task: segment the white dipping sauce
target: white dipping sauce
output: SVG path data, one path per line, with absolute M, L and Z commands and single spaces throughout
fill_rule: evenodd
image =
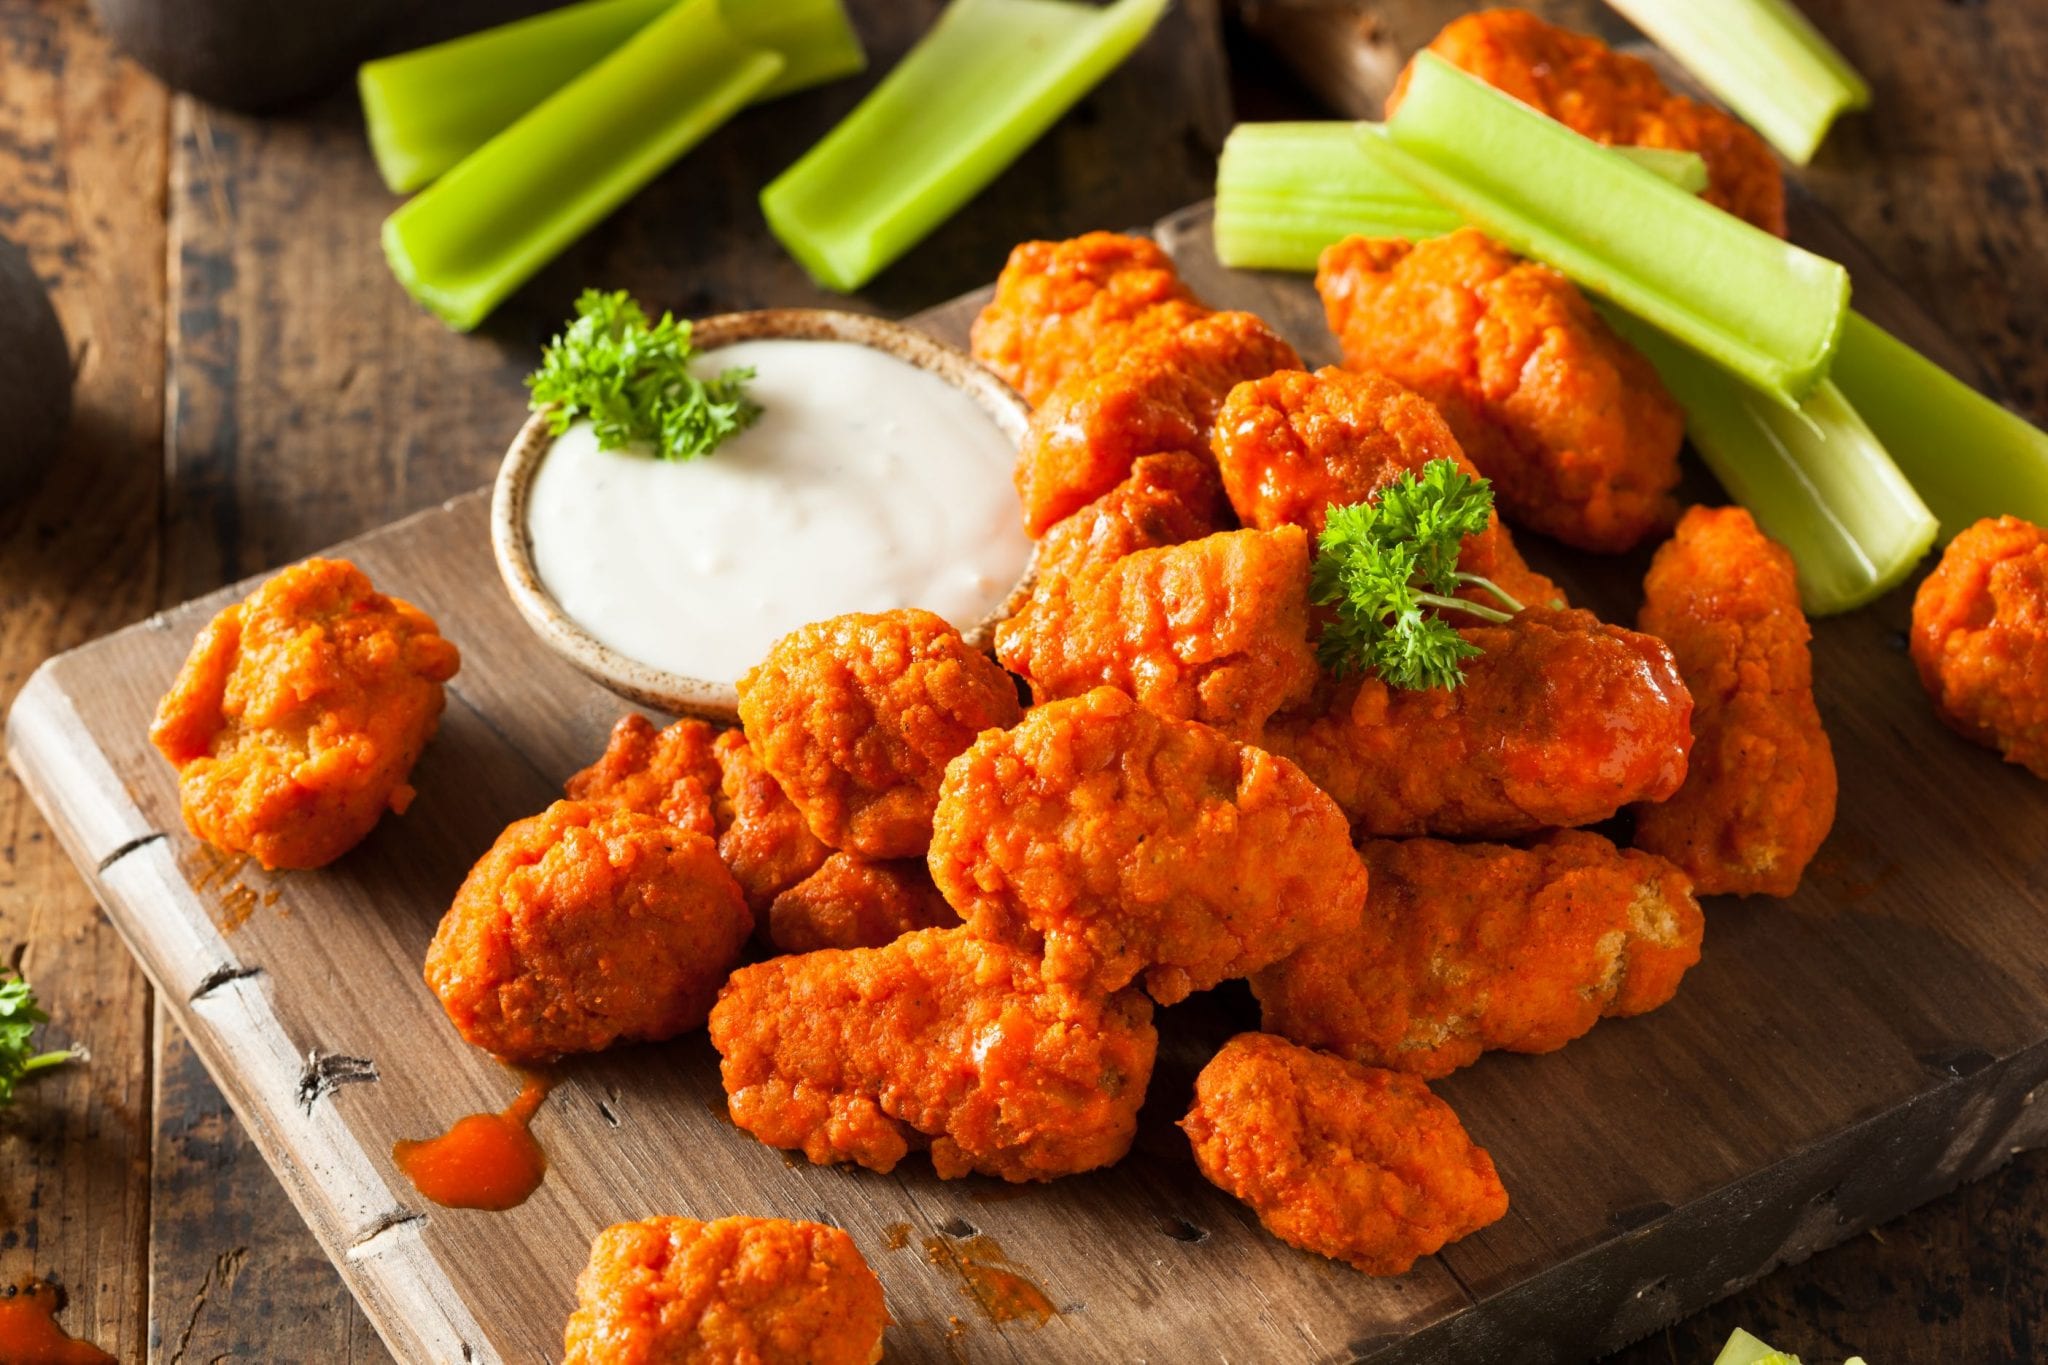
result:
M 930 373 L 875 348 L 841 341 L 772 339 L 740 342 L 703 354 L 699 373 L 754 367 L 746 392 L 763 410 L 754 425 L 696 461 L 662 461 L 641 450 L 600 451 L 590 424 L 578 421 L 553 442 L 534 479 L 526 509 L 532 554 L 541 580 L 565 612 L 604 644 L 643 663 L 712 682 L 736 682 L 784 634 L 802 624 L 842 613 L 923 606 L 966 630 L 992 613 L 1020 579 L 1030 553 L 1011 481 L 1016 448 L 975 401 Z

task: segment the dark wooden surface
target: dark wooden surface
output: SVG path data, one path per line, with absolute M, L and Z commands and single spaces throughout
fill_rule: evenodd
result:
M 0 509 L 0 702 L 50 653 L 236 575 L 278 562 L 482 480 L 503 444 L 499 418 L 536 341 L 584 282 L 619 282 L 687 312 L 815 297 L 759 231 L 749 191 L 853 97 L 842 89 L 748 116 L 521 293 L 479 338 L 454 339 L 414 312 L 381 270 L 372 229 L 386 208 L 345 97 L 269 123 L 213 113 L 165 95 L 126 63 L 113 62 L 77 6 L 51 0 L 6 0 L 0 12 L 0 231 L 23 243 L 49 280 L 81 363 L 80 416 L 65 465 L 27 506 Z M 381 1358 L 316 1248 L 172 1031 L 157 1024 L 140 976 L 16 786 L 0 777 L 0 945 L 26 943 L 28 968 L 60 1017 L 54 1034 L 91 1043 L 94 1066 L 37 1084 L 0 1125 L 0 1278 L 43 1273 L 72 1290 L 67 1320 L 125 1358 L 177 1360 Z M 2039 88 L 2048 71 L 2048 12 L 2024 0 L 1935 5 L 1810 0 L 1809 8 L 1874 80 L 1880 111 L 1843 129 L 1804 179 L 1943 323 L 1981 354 L 2006 394 L 2039 417 L 2048 411 L 2048 360 L 2039 331 L 2048 276 L 2048 155 Z M 2038 1156 L 1884 1231 L 1773 1279 L 1628 1354 L 1629 1361 L 1702 1360 L 1737 1321 L 1814 1356 L 1860 1348 L 1875 1361 L 2026 1360 L 2048 1287 L 2036 1264 L 2048 1207 Z M 1143 221 L 1201 192 L 1222 120 L 1221 87 L 1161 86 L 1158 68 L 1119 78 L 864 302 L 903 312 L 985 279 L 1017 236 Z M 1304 104 L 1278 67 L 1236 42 L 1240 112 L 1249 117 L 1298 112 Z M 862 5 L 863 27 L 884 59 L 932 6 Z M 1189 70 L 1192 27 L 1149 59 Z

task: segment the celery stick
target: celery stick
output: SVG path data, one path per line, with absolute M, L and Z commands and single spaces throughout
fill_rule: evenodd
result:
M 1851 313 L 1832 376 L 1939 519 L 1944 541 L 1981 518 L 2008 514 L 2048 526 L 2048 433 L 2001 407 L 1860 315 Z
M 358 81 L 371 148 L 387 187 L 401 193 L 425 186 L 671 7 L 677 0 L 585 0 L 532 17 L 362 66 Z M 721 8 L 732 30 L 744 41 L 781 52 L 786 64 L 781 75 L 756 97 L 765 100 L 861 71 L 867 59 L 840 0 L 723 0 Z
M 1939 523 L 1833 381 L 1823 381 L 1794 411 L 1635 319 L 1610 308 L 1608 320 L 1651 361 L 1686 414 L 1688 439 L 1730 495 L 1752 513 L 1762 530 L 1788 548 L 1796 564 L 1803 605 L 1810 615 L 1832 614 L 1867 604 L 1901 582 L 1932 546 Z
M 775 235 L 820 283 L 842 292 L 856 289 L 886 267 L 979 191 L 1139 44 L 1167 7 L 1168 0 L 1118 0 L 1101 7 L 1066 0 L 954 0 L 927 35 L 844 121 L 761 193 L 761 206 Z
M 785 68 L 782 56 L 738 39 L 722 18 L 718 0 L 683 0 L 497 136 L 384 221 L 384 252 L 397 278 L 417 300 L 459 331 L 474 327 L 512 290 L 765 88 Z
M 1807 165 L 1839 113 L 1867 108 L 1872 94 L 1865 80 L 1789 0 L 1718 0 L 1710 5 L 1694 0 L 1609 0 L 1609 4 L 1632 22 L 1796 164 Z
M 1372 160 L 1451 206 L 1517 252 L 1551 263 L 1586 288 L 1655 325 L 1791 406 L 1810 393 L 1828 372 L 1847 310 L 1850 280 L 1843 267 L 1790 245 L 1694 197 L 1425 51 L 1416 61 L 1405 98 L 1381 134 L 1364 133 L 1359 140 Z
M 1356 146 L 1356 126 L 1345 121 L 1237 124 L 1226 140 L 1219 163 L 1213 225 L 1216 252 L 1222 264 L 1242 268 L 1313 271 L 1322 249 L 1348 235 L 1418 239 L 1454 232 L 1465 220 L 1404 180 L 1379 168 Z M 1706 186 L 1706 164 L 1694 153 L 1645 148 L 1611 149 L 1696 192 Z

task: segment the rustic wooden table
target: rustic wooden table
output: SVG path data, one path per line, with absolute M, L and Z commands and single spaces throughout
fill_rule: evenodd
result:
M 203 591 L 478 485 L 494 468 L 532 351 L 584 283 L 622 283 L 685 314 L 820 298 L 761 231 L 751 191 L 850 104 L 854 88 L 835 89 L 747 115 L 526 288 L 478 337 L 456 338 L 416 312 L 382 269 L 374 227 L 391 203 L 370 169 L 352 99 L 342 95 L 279 119 L 251 120 L 174 97 L 110 50 L 78 0 L 0 0 L 0 233 L 24 245 L 53 290 L 79 364 L 78 411 L 64 461 L 25 505 L 0 508 L 0 707 L 44 657 Z M 0 775 L 0 953 L 16 947 L 54 1016 L 53 1038 L 90 1044 L 93 1062 L 36 1082 L 0 1120 L 0 1283 L 40 1275 L 69 1289 L 66 1324 L 128 1361 L 389 1359 L 19 788 Z M 1803 179 L 1983 362 L 2006 398 L 2048 419 L 2048 349 L 2040 332 L 2048 282 L 2048 7 L 2035 0 L 1805 0 L 1877 87 L 1877 111 L 1844 127 Z M 1738 1323 L 1814 1360 L 1860 1351 L 1878 1363 L 2031 1361 L 2048 1289 L 2038 1258 L 2048 1231 L 2048 1154 L 2037 1154 L 1865 1238 L 1784 1271 L 1615 1359 L 1703 1363 Z M 1233 28 L 1227 83 L 1208 0 L 1187 0 L 1171 31 L 923 249 L 857 301 L 878 311 L 907 312 L 986 281 L 1016 238 L 1143 222 L 1204 193 L 1234 94 L 1240 117 L 1313 113 L 1290 76 Z M 855 4 L 878 59 L 900 50 L 937 5 L 876 0 Z M 1539 5 L 1572 23 L 1604 22 L 1587 0 Z M 1464 6 L 1408 0 L 1403 19 Z

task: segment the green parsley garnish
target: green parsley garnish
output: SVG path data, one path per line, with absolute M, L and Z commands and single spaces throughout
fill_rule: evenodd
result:
M 71 1049 L 31 1053 L 30 1037 L 37 1026 L 48 1021 L 48 1015 L 38 1007 L 34 994 L 27 982 L 15 974 L 0 975 L 0 1108 L 11 1103 L 17 1081 L 36 1071 L 59 1065 L 79 1055 Z
M 651 326 L 644 310 L 624 291 L 587 290 L 577 299 L 577 318 L 545 348 L 541 368 L 527 379 L 534 411 L 552 407 L 550 430 L 559 436 L 578 417 L 591 420 L 601 450 L 617 449 L 639 441 L 650 444 L 659 458 L 673 460 L 698 459 L 753 423 L 761 409 L 746 397 L 741 386 L 756 373 L 750 368 L 732 368 L 707 381 L 691 373 L 689 362 L 695 357 L 690 325 L 666 312 Z
M 1464 660 L 1482 652 L 1437 613 L 1455 610 L 1500 624 L 1522 605 L 1489 580 L 1457 569 L 1462 540 L 1486 528 L 1493 504 L 1490 482 L 1462 473 L 1451 460 L 1436 460 L 1426 464 L 1419 479 L 1411 471 L 1380 491 L 1374 500 L 1329 509 L 1312 575 L 1313 601 L 1335 609 L 1318 640 L 1321 662 L 1338 676 L 1355 671 L 1373 671 L 1391 686 L 1405 689 L 1456 688 Z M 1509 608 L 1505 612 L 1452 595 L 1468 584 L 1488 590 Z

